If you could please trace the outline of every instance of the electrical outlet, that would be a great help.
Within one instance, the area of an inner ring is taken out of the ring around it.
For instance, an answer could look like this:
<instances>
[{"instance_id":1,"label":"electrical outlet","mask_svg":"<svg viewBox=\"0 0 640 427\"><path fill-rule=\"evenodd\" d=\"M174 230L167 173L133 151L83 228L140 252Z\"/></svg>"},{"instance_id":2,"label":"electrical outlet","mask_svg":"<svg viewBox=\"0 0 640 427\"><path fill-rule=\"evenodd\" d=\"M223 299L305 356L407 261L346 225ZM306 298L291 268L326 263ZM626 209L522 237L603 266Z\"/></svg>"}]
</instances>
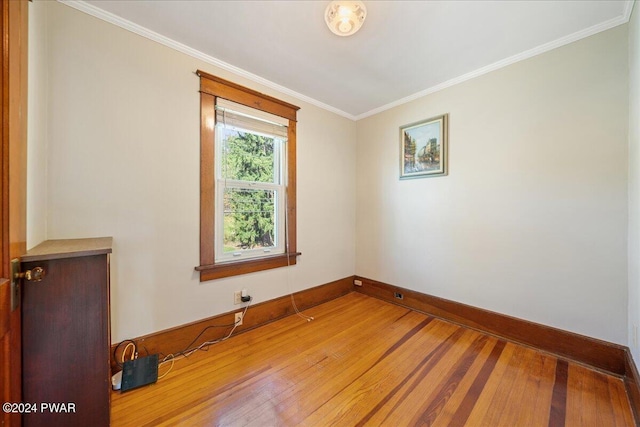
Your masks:
<instances>
[{"instance_id":1,"label":"electrical outlet","mask_svg":"<svg viewBox=\"0 0 640 427\"><path fill-rule=\"evenodd\" d=\"M360 280L354 280L354 285L357 286L362 286L362 281Z\"/></svg>"},{"instance_id":2,"label":"electrical outlet","mask_svg":"<svg viewBox=\"0 0 640 427\"><path fill-rule=\"evenodd\" d=\"M243 312L238 312L236 313L235 314L235 322L236 326L239 326L243 324Z\"/></svg>"},{"instance_id":3,"label":"electrical outlet","mask_svg":"<svg viewBox=\"0 0 640 427\"><path fill-rule=\"evenodd\" d=\"M234 304L237 305L242 303L241 298L241 291L235 291L234 294Z\"/></svg>"}]
</instances>

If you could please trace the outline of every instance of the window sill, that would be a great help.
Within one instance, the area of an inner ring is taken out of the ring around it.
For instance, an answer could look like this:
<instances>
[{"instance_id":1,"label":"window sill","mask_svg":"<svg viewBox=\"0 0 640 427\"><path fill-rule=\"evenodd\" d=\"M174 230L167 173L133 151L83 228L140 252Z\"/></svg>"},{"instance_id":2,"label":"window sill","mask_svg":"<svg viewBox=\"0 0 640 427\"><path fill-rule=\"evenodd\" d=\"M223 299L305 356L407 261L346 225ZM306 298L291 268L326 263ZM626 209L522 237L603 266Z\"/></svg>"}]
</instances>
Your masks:
<instances>
[{"instance_id":1,"label":"window sill","mask_svg":"<svg viewBox=\"0 0 640 427\"><path fill-rule=\"evenodd\" d=\"M203 265L195 267L195 270L200 272L200 282L211 280L245 274L260 271L292 265L295 265L297 261L297 256L301 256L300 252L291 253L240 261L220 263L209 265Z\"/></svg>"}]
</instances>

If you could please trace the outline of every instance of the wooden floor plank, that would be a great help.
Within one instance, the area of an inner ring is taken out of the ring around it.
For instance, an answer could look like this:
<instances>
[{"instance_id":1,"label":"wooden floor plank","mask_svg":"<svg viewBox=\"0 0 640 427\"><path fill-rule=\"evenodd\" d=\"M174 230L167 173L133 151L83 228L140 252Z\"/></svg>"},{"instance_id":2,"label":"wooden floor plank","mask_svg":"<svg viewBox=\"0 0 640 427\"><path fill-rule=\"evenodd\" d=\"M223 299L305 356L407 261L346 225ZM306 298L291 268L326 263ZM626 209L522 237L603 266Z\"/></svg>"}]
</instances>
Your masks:
<instances>
[{"instance_id":1,"label":"wooden floor plank","mask_svg":"<svg viewBox=\"0 0 640 427\"><path fill-rule=\"evenodd\" d=\"M481 423L489 411L493 411L492 402L498 390L501 380L509 368L509 363L512 359L515 351L519 349L520 347L510 343L506 343L505 347L497 361L493 370L487 379L483 389L476 401L466 421L467 425L482 425Z\"/></svg>"},{"instance_id":2,"label":"wooden floor plank","mask_svg":"<svg viewBox=\"0 0 640 427\"><path fill-rule=\"evenodd\" d=\"M460 400L460 404L455 408L450 420L446 420L446 424L441 425L448 425L461 426L466 424L472 412L475 408L480 396L485 392L485 387L490 376L492 375L496 365L502 356L506 343L504 340L498 340L475 378L474 376L473 382L470 386L467 393ZM437 419L436 424L440 421Z\"/></svg>"},{"instance_id":3,"label":"wooden floor plank","mask_svg":"<svg viewBox=\"0 0 640 427\"><path fill-rule=\"evenodd\" d=\"M574 377L581 377L581 381L577 382L578 387L568 389L567 394L580 394L581 398L581 402L578 415L574 412L571 417L567 414L566 424L578 426L593 426L597 425L597 412L594 376L593 378L592 371L582 366L569 364L569 378Z\"/></svg>"},{"instance_id":4,"label":"wooden floor plank","mask_svg":"<svg viewBox=\"0 0 640 427\"><path fill-rule=\"evenodd\" d=\"M441 427L453 425L464 425L487 381L506 343L493 337L489 337L488 341L469 369L460 382L456 389L438 417L433 422L433 427Z\"/></svg>"},{"instance_id":5,"label":"wooden floor plank","mask_svg":"<svg viewBox=\"0 0 640 427\"><path fill-rule=\"evenodd\" d=\"M536 395L532 393L531 383L528 376L533 372L539 373L541 362L538 352L527 348L522 356L522 360L517 371L510 388L505 388L505 401L504 408L501 412L496 425L503 426L521 426L526 424L521 421L522 410L520 405L523 403L526 405L532 405L535 401Z\"/></svg>"},{"instance_id":6,"label":"wooden floor plank","mask_svg":"<svg viewBox=\"0 0 640 427\"><path fill-rule=\"evenodd\" d=\"M541 426L548 425L552 400L552 396L555 380L555 372L557 359L549 355L538 353L536 357L536 362L528 373L528 379L526 395L526 400L531 406L531 411L521 411L518 420L514 425L519 426Z\"/></svg>"},{"instance_id":7,"label":"wooden floor plank","mask_svg":"<svg viewBox=\"0 0 640 427\"><path fill-rule=\"evenodd\" d=\"M518 376L527 365L527 349L521 346L517 346L510 360L506 365L506 368L502 376L499 380L493 397L483 417L476 421L469 419L472 423L476 422L480 425L495 426L501 425L500 420L504 412L508 407L514 403L509 400L511 391L513 390L515 382Z\"/></svg>"},{"instance_id":8,"label":"wooden floor plank","mask_svg":"<svg viewBox=\"0 0 640 427\"><path fill-rule=\"evenodd\" d=\"M401 414L407 413L408 406L405 402L409 402L409 397L422 394L427 397L421 405L416 405L418 409L418 413L411 418L410 424L433 425L441 414L469 370L485 346L487 346L488 336L477 333L472 335L473 340L463 353L458 356L453 352L449 352L443 362L445 362L451 359L450 363L442 363L433 370L441 369L444 374L435 378L431 381L425 378L421 383L421 389L416 387L415 389L407 390L407 394L403 394L402 398L403 402L402 405L398 405L401 410ZM450 368L445 371L446 366Z\"/></svg>"},{"instance_id":9,"label":"wooden floor plank","mask_svg":"<svg viewBox=\"0 0 640 427\"><path fill-rule=\"evenodd\" d=\"M397 425L470 426L546 426L566 415L566 425L595 425L628 426L634 423L622 380L575 364L358 293L352 293L306 311L316 319L311 322L292 316L244 333L177 361L171 372L156 384L122 394L112 394L112 426L212 425L255 426Z\"/></svg>"},{"instance_id":10,"label":"wooden floor plank","mask_svg":"<svg viewBox=\"0 0 640 427\"><path fill-rule=\"evenodd\" d=\"M615 425L619 427L634 425L633 416L631 412L617 409L615 408L623 408L629 404L623 380L619 378L616 378L611 376L607 376L607 380L609 387L609 392L611 400L611 406L612 406L615 419Z\"/></svg>"},{"instance_id":11,"label":"wooden floor plank","mask_svg":"<svg viewBox=\"0 0 640 427\"><path fill-rule=\"evenodd\" d=\"M611 398L608 385L607 376L600 372L592 371L593 379L596 408L596 424L606 426L615 426L616 424L613 407L611 405Z\"/></svg>"},{"instance_id":12,"label":"wooden floor plank","mask_svg":"<svg viewBox=\"0 0 640 427\"><path fill-rule=\"evenodd\" d=\"M549 413L549 427L562 427L565 425L567 417L567 403L569 400L567 396L569 387L569 363L561 358L556 361L555 376L551 403L551 407ZM575 387L572 387L572 393L578 398L579 396L581 402L582 398L581 394L573 391ZM582 385L572 381L571 384L580 389ZM579 408L579 406L573 406L575 407Z\"/></svg>"},{"instance_id":13,"label":"wooden floor plank","mask_svg":"<svg viewBox=\"0 0 640 427\"><path fill-rule=\"evenodd\" d=\"M571 371L572 375L569 375L567 380L566 403L566 419L571 421L572 425L580 426L578 425L584 425L582 417L583 398L582 389L584 383L586 379L579 372ZM584 404L589 404L585 400Z\"/></svg>"}]
</instances>

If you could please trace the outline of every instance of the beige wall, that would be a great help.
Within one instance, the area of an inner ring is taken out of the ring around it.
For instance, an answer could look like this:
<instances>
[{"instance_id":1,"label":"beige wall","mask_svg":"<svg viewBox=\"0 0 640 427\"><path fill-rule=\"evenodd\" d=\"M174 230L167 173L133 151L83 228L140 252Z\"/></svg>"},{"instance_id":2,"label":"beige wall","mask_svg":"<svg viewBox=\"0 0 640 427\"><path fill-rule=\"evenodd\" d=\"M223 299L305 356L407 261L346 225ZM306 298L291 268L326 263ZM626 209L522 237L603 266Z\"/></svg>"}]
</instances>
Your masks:
<instances>
[{"instance_id":1,"label":"beige wall","mask_svg":"<svg viewBox=\"0 0 640 427\"><path fill-rule=\"evenodd\" d=\"M27 188L27 248L29 249L46 239L47 229L47 141L48 86L46 69L48 62L47 27L47 17L44 9L29 1L29 42L28 111L28 128L27 135L28 139Z\"/></svg>"},{"instance_id":2,"label":"beige wall","mask_svg":"<svg viewBox=\"0 0 640 427\"><path fill-rule=\"evenodd\" d=\"M47 120L37 125L48 133L48 180L47 238L114 236L111 288L112 340L116 342L233 310L233 292L247 287L256 303L355 274L355 123L349 120L244 80L210 65L58 3L36 2L31 7L45 14L49 60L42 69L32 70L39 78L47 80L49 105ZM201 283L194 269L199 261L199 81L194 72L197 68L300 105L298 132L298 248L303 254L297 266Z\"/></svg>"},{"instance_id":3,"label":"beige wall","mask_svg":"<svg viewBox=\"0 0 640 427\"><path fill-rule=\"evenodd\" d=\"M629 246L628 250L629 270L629 344L636 363L640 362L640 350L638 333L637 329L640 324L640 194L640 10L636 2L629 24Z\"/></svg>"},{"instance_id":4,"label":"beige wall","mask_svg":"<svg viewBox=\"0 0 640 427\"><path fill-rule=\"evenodd\" d=\"M632 98L627 97L627 26L622 26L444 90L355 123L202 62L55 2L36 2L30 5L31 19L38 23L31 36L29 159L29 246L46 239L113 235L112 280L112 338L115 342L232 310L232 291L247 287L258 302L355 274L619 343L627 344L627 295L640 294L632 248L637 244L637 168L638 124L627 113L638 105L637 78L631 78ZM298 135L298 242L303 255L296 267L201 283L193 269L198 262L198 215L199 105L197 68L300 105ZM398 181L399 126L444 113L450 113L450 175L446 177ZM631 70L637 69L637 10L630 25ZM639 316L631 297L628 323L630 332ZM629 125L632 157L627 160ZM627 171L632 189L627 195ZM627 289L627 265L632 286Z\"/></svg>"},{"instance_id":5,"label":"beige wall","mask_svg":"<svg viewBox=\"0 0 640 427\"><path fill-rule=\"evenodd\" d=\"M621 26L430 95L357 122L357 241L356 274L377 280L618 343L627 343L627 131L628 127L627 72L627 26ZM450 113L450 174L445 177L399 181L399 126L445 113Z\"/></svg>"}]
</instances>

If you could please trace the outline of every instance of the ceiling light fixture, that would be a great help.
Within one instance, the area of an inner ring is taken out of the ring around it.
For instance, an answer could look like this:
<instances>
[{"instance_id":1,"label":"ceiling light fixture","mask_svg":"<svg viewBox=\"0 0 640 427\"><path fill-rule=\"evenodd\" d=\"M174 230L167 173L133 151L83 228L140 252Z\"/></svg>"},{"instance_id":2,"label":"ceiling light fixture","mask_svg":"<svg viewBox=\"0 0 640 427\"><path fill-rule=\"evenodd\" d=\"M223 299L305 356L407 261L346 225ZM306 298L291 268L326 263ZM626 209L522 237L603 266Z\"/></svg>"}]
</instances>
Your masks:
<instances>
[{"instance_id":1,"label":"ceiling light fixture","mask_svg":"<svg viewBox=\"0 0 640 427\"><path fill-rule=\"evenodd\" d=\"M366 7L362 1L335 0L328 5L325 11L325 21L330 30L335 34L341 36L348 36L353 34L360 29L366 17Z\"/></svg>"}]
</instances>

